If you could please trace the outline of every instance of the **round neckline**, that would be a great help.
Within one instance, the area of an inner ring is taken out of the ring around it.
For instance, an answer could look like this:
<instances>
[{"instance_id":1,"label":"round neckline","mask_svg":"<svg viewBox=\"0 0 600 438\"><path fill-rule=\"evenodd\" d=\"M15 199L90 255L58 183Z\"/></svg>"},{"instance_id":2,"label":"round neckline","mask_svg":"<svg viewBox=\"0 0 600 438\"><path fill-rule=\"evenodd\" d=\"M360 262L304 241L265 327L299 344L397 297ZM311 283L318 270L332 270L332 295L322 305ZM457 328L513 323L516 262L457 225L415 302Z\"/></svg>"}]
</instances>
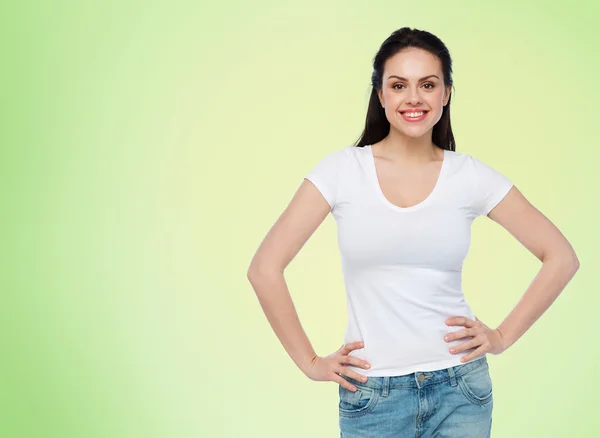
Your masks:
<instances>
[{"instance_id":1,"label":"round neckline","mask_svg":"<svg viewBox=\"0 0 600 438\"><path fill-rule=\"evenodd\" d=\"M449 155L447 150L443 148L443 159L437 180L435 186L429 194L423 201L408 207L401 207L393 203L386 198L380 186L377 174L377 170L375 164L375 158L372 149L372 145L367 145L368 151L369 168L370 172L371 181L380 200L389 207L397 211L406 212L416 210L424 207L431 202L433 198L440 189L441 184L445 176L446 170L448 163Z\"/></svg>"}]
</instances>

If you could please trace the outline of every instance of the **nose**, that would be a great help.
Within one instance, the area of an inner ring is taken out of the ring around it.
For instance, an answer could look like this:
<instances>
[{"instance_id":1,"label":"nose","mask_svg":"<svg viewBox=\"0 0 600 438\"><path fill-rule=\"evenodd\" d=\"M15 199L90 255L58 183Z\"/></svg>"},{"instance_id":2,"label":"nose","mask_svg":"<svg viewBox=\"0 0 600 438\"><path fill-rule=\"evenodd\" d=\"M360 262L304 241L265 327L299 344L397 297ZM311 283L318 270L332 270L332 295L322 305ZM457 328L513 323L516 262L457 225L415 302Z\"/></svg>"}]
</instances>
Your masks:
<instances>
[{"instance_id":1,"label":"nose","mask_svg":"<svg viewBox=\"0 0 600 438\"><path fill-rule=\"evenodd\" d=\"M410 89L407 99L407 103L413 104L417 105L422 103L418 92L418 89Z\"/></svg>"}]
</instances>

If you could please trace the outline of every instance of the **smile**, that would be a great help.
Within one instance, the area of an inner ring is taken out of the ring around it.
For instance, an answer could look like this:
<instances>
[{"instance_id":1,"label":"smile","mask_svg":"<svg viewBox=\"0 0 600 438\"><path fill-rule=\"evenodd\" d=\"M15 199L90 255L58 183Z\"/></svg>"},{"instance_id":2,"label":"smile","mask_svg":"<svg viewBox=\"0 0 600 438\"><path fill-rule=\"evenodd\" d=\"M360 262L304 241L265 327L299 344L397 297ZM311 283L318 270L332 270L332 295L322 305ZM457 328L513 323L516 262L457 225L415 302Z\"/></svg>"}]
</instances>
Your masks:
<instances>
[{"instance_id":1,"label":"smile","mask_svg":"<svg viewBox=\"0 0 600 438\"><path fill-rule=\"evenodd\" d=\"M429 111L422 111L418 112L408 112L400 113L402 117L405 121L412 122L418 122L423 120L427 115Z\"/></svg>"}]
</instances>

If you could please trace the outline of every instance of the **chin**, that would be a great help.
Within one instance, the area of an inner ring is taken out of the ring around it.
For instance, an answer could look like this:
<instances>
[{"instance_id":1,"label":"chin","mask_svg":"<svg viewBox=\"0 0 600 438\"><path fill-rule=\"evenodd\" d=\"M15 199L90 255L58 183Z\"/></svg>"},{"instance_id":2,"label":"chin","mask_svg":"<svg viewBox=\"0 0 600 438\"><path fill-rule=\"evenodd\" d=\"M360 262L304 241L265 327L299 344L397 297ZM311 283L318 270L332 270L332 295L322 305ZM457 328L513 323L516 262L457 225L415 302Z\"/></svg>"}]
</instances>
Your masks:
<instances>
[{"instance_id":1,"label":"chin","mask_svg":"<svg viewBox=\"0 0 600 438\"><path fill-rule=\"evenodd\" d=\"M430 129L424 130L421 129L417 130L410 130L398 129L398 132L407 137L414 138L418 138L422 137L428 133Z\"/></svg>"}]
</instances>

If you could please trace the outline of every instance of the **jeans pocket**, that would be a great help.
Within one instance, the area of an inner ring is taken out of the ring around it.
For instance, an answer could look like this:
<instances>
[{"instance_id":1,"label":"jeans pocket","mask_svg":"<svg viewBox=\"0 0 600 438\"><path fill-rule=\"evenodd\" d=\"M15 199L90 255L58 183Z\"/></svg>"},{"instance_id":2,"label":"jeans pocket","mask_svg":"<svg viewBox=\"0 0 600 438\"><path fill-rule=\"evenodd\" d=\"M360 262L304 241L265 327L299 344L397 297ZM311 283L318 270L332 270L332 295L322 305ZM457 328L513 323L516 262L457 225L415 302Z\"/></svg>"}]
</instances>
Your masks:
<instances>
[{"instance_id":1,"label":"jeans pocket","mask_svg":"<svg viewBox=\"0 0 600 438\"><path fill-rule=\"evenodd\" d=\"M486 361L481 365L459 376L457 380L460 388L464 396L472 403L479 405L484 405L492 401L493 391L491 377L489 373L489 367Z\"/></svg>"},{"instance_id":2,"label":"jeans pocket","mask_svg":"<svg viewBox=\"0 0 600 438\"><path fill-rule=\"evenodd\" d=\"M373 409L378 399L378 392L373 388L357 384L356 381L351 381L358 390L352 391L347 389L341 385L339 385L339 411L340 415L348 417L354 417L366 414Z\"/></svg>"}]
</instances>

